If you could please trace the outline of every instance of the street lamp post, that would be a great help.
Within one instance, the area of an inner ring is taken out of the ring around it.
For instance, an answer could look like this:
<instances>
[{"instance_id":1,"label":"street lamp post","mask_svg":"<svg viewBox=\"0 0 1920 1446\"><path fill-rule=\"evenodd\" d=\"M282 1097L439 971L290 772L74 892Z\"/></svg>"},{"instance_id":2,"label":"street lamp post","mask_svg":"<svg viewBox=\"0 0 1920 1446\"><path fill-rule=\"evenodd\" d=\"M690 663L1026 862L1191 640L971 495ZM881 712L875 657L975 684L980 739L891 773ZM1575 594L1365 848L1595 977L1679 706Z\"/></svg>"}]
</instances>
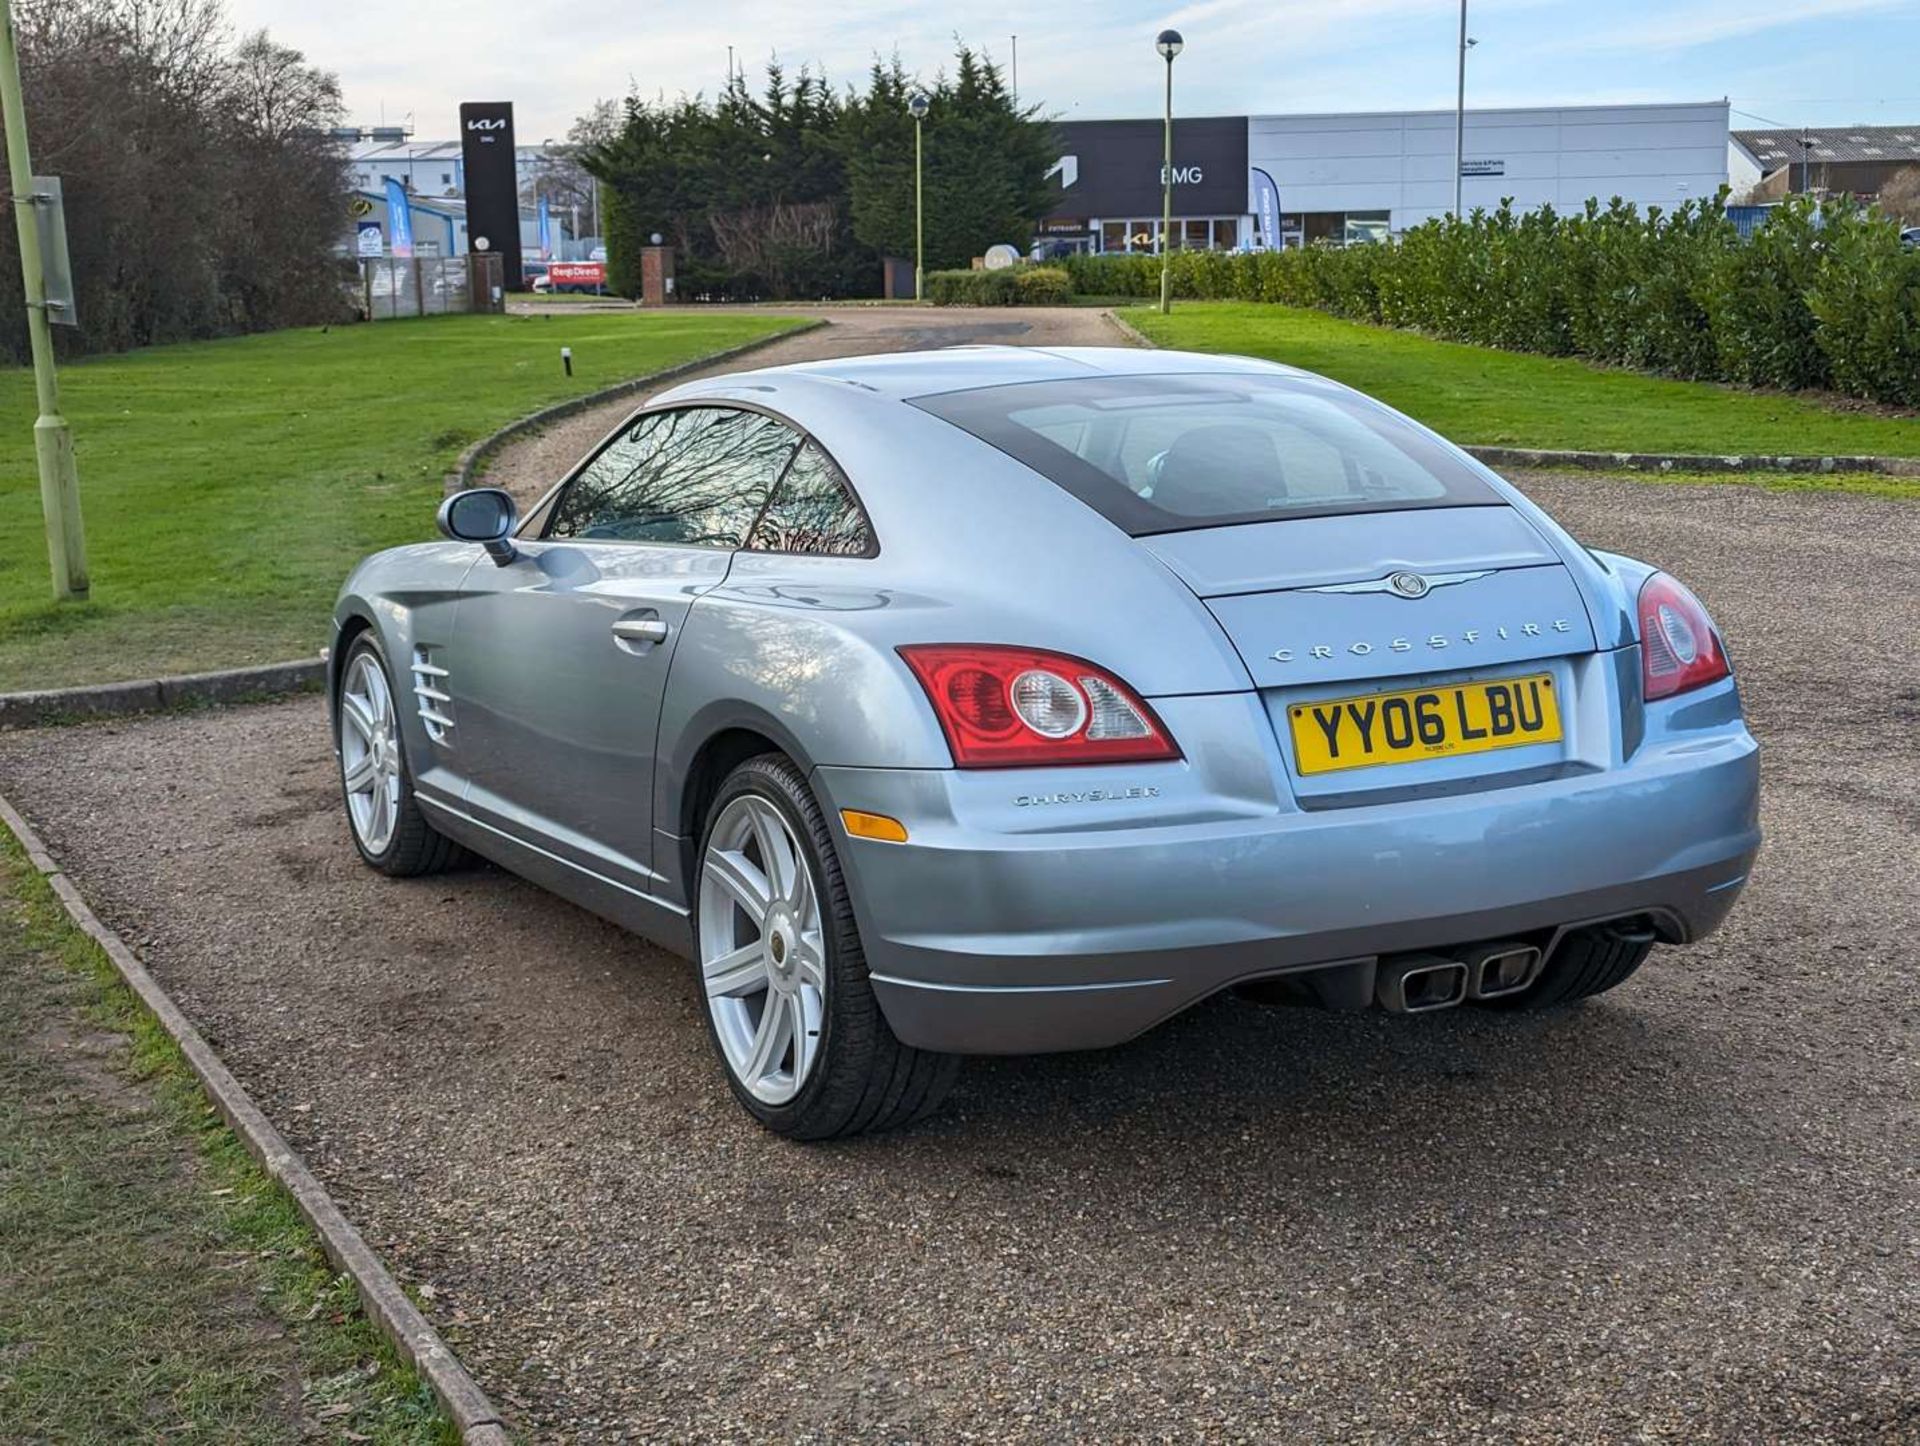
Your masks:
<instances>
[{"instance_id":1,"label":"street lamp post","mask_svg":"<svg viewBox=\"0 0 1920 1446\"><path fill-rule=\"evenodd\" d=\"M915 130L915 301L924 301L924 221L923 198L923 155L922 134L923 122L931 105L925 93L915 92L908 101L908 108L914 120Z\"/></svg>"},{"instance_id":2,"label":"street lamp post","mask_svg":"<svg viewBox=\"0 0 1920 1446\"><path fill-rule=\"evenodd\" d=\"M1464 129L1464 104L1467 52L1476 43L1467 34L1467 0L1461 0L1457 65L1457 92L1454 160L1454 185L1453 214L1456 219L1461 218L1463 203Z\"/></svg>"},{"instance_id":3,"label":"street lamp post","mask_svg":"<svg viewBox=\"0 0 1920 1446\"><path fill-rule=\"evenodd\" d=\"M35 194L11 9L6 0L0 0L0 95L25 294L25 307L38 404L34 437L54 596L59 601L86 600L90 587L77 477L70 428L60 410L58 384L45 291L36 207L42 204Z\"/></svg>"},{"instance_id":4,"label":"street lamp post","mask_svg":"<svg viewBox=\"0 0 1920 1446\"><path fill-rule=\"evenodd\" d=\"M1159 33L1154 44L1165 62L1164 156L1163 165L1163 214L1160 240L1162 257L1160 300L1160 311L1165 314L1170 312L1171 283L1170 267L1173 166L1172 125L1172 78L1174 58L1184 49L1184 40L1178 31L1167 29Z\"/></svg>"}]
</instances>

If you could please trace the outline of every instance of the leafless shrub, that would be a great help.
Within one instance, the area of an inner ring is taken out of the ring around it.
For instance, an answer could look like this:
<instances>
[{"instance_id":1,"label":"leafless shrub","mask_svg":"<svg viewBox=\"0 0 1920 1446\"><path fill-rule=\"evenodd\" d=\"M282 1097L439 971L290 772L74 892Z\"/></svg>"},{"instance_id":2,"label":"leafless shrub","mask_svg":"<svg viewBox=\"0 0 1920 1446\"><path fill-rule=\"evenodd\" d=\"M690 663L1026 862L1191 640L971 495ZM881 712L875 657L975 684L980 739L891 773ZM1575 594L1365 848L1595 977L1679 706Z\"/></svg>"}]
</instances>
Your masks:
<instances>
[{"instance_id":1,"label":"leafless shrub","mask_svg":"<svg viewBox=\"0 0 1920 1446\"><path fill-rule=\"evenodd\" d=\"M343 154L324 134L342 110L337 81L260 32L234 42L219 0L23 0L14 8L35 170L63 177L81 329L62 340L86 350L107 350L337 318L342 310L336 253L345 229L347 186ZM0 280L0 341L17 356L25 349L18 286ZM0 228L0 276L18 276L17 244L11 228Z\"/></svg>"},{"instance_id":2,"label":"leafless shrub","mask_svg":"<svg viewBox=\"0 0 1920 1446\"><path fill-rule=\"evenodd\" d=\"M1877 203L1881 209L1898 220L1904 226L1920 225L1920 165L1900 170L1882 186L1878 194Z\"/></svg>"}]
</instances>

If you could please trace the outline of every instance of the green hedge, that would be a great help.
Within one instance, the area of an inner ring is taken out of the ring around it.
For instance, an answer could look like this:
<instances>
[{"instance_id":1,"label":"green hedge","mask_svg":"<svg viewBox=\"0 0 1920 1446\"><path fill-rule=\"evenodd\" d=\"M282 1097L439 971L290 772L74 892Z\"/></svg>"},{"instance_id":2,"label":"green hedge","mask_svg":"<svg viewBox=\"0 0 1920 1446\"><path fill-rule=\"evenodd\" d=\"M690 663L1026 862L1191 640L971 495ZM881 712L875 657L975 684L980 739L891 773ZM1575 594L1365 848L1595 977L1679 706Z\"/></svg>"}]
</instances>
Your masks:
<instances>
[{"instance_id":1,"label":"green hedge","mask_svg":"<svg viewBox=\"0 0 1920 1446\"><path fill-rule=\"evenodd\" d=\"M1744 242L1717 202L1688 202L1670 213L1616 202L1562 217L1549 207L1519 215L1510 208L1429 222L1384 245L1316 246L1276 253L1175 252L1170 261L1176 297L1269 302L1320 309L1342 316L1505 349L1574 356L1671 375L1791 389L1828 388L1895 405L1920 405L1920 253L1901 249L1897 228L1875 212L1793 198ZM1161 259L1148 255L1069 256L1061 264L1080 293L1158 297Z\"/></svg>"},{"instance_id":2,"label":"green hedge","mask_svg":"<svg viewBox=\"0 0 1920 1446\"><path fill-rule=\"evenodd\" d=\"M925 275L925 299L936 305L1050 305L1069 301L1073 291L1072 280L1064 269L1051 266L1019 266L993 270L978 269L934 271Z\"/></svg>"}]
</instances>

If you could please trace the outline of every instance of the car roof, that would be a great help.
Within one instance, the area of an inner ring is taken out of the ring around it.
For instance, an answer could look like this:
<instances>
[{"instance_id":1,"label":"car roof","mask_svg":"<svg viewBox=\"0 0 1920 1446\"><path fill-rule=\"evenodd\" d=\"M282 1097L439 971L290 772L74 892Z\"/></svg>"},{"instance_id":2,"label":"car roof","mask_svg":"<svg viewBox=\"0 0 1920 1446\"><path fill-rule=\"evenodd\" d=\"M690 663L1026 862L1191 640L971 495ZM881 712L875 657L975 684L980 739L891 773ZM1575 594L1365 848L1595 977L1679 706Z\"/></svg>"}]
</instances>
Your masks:
<instances>
[{"instance_id":1,"label":"car roof","mask_svg":"<svg viewBox=\"0 0 1920 1446\"><path fill-rule=\"evenodd\" d=\"M803 380L837 383L873 394L902 399L993 386L1099 376L1247 372L1303 376L1300 370L1253 358L1130 347L1031 347L982 345L828 359L733 373L697 390L707 394Z\"/></svg>"}]
</instances>

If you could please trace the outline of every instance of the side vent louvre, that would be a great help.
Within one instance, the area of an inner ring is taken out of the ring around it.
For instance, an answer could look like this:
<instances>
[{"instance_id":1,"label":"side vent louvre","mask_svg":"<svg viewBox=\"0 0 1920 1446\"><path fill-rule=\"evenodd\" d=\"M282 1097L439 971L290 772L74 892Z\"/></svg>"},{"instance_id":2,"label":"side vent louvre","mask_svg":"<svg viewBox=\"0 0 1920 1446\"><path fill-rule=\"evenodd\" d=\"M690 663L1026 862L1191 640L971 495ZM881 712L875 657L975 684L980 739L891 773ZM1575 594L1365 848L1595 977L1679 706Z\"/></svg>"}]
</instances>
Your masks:
<instances>
[{"instance_id":1,"label":"side vent louvre","mask_svg":"<svg viewBox=\"0 0 1920 1446\"><path fill-rule=\"evenodd\" d=\"M412 666L413 686L419 715L431 741L444 746L448 745L450 733L455 726L451 714L451 698L444 686L449 671L431 661L431 649L419 645L414 651Z\"/></svg>"}]
</instances>

